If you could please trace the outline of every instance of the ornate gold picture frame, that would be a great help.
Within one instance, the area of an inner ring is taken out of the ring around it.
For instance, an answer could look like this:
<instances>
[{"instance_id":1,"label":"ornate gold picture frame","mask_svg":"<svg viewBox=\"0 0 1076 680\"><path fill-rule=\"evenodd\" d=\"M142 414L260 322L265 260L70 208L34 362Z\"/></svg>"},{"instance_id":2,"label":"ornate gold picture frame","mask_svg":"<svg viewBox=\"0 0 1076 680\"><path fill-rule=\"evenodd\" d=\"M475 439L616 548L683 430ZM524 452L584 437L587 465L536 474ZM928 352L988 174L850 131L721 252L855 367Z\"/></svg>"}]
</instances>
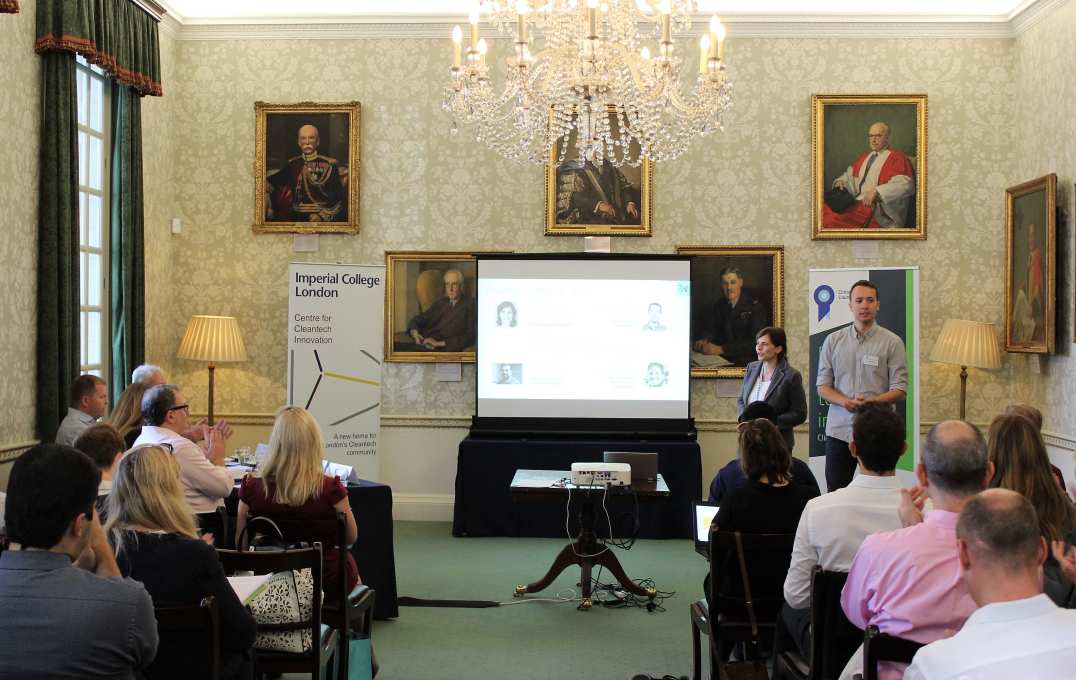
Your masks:
<instances>
[{"instance_id":1,"label":"ornate gold picture frame","mask_svg":"<svg viewBox=\"0 0 1076 680\"><path fill-rule=\"evenodd\" d=\"M1011 352L1052 354L1055 348L1056 256L1056 174L1050 174L1007 189L1005 200L1006 240L1006 263L1005 350Z\"/></svg>"},{"instance_id":2,"label":"ornate gold picture frame","mask_svg":"<svg viewBox=\"0 0 1076 680\"><path fill-rule=\"evenodd\" d=\"M927 239L927 95L915 95L813 95L812 103L812 239Z\"/></svg>"},{"instance_id":3,"label":"ornate gold picture frame","mask_svg":"<svg viewBox=\"0 0 1076 680\"><path fill-rule=\"evenodd\" d=\"M691 363L691 376L697 378L743 378L747 363L755 360L755 334L765 326L784 326L784 246L760 245L739 246L678 246L676 254L692 256Z\"/></svg>"},{"instance_id":4,"label":"ornate gold picture frame","mask_svg":"<svg viewBox=\"0 0 1076 680\"><path fill-rule=\"evenodd\" d=\"M386 251L385 360L392 362L421 363L428 362L475 362L476 325L476 264L474 254L469 252Z\"/></svg>"},{"instance_id":5,"label":"ornate gold picture frame","mask_svg":"<svg viewBox=\"0 0 1076 680\"><path fill-rule=\"evenodd\" d=\"M360 102L354 101L343 103L315 103L277 104L255 102L255 217L253 227L254 233L358 233L360 226Z\"/></svg>"},{"instance_id":6,"label":"ornate gold picture frame","mask_svg":"<svg viewBox=\"0 0 1076 680\"><path fill-rule=\"evenodd\" d=\"M545 234L582 236L605 235L634 236L651 236L651 197L652 185L650 160L646 157L637 167L626 164L616 166L607 159L599 166L590 161L578 159L574 131L565 147L555 146L550 150L550 158L546 168L546 215ZM615 111L610 109L608 113L610 126L614 127L619 124ZM562 149L565 161L558 164Z\"/></svg>"}]
</instances>

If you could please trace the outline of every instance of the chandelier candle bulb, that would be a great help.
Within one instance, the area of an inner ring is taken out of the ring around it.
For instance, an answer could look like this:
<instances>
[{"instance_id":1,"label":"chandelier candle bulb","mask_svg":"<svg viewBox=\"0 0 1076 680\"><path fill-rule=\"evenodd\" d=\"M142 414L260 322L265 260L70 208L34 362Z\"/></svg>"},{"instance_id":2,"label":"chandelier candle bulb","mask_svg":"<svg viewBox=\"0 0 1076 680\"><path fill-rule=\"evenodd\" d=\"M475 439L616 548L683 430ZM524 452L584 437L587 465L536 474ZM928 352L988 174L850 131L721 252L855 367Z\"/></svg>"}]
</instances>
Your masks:
<instances>
[{"instance_id":1,"label":"chandelier candle bulb","mask_svg":"<svg viewBox=\"0 0 1076 680\"><path fill-rule=\"evenodd\" d=\"M471 49L477 52L479 41L479 12L477 8L475 8L470 12L469 19L471 31Z\"/></svg>"},{"instance_id":2,"label":"chandelier candle bulb","mask_svg":"<svg viewBox=\"0 0 1076 680\"><path fill-rule=\"evenodd\" d=\"M519 0L517 3L517 43L527 43L527 30L525 17L529 10L526 0Z\"/></svg>"},{"instance_id":3,"label":"chandelier candle bulb","mask_svg":"<svg viewBox=\"0 0 1076 680\"><path fill-rule=\"evenodd\" d=\"M671 44L671 8L667 3L662 5L661 10L661 40L663 44Z\"/></svg>"},{"instance_id":4,"label":"chandelier candle bulb","mask_svg":"<svg viewBox=\"0 0 1076 680\"><path fill-rule=\"evenodd\" d=\"M651 55L649 48L644 46L641 50L640 57L645 61L650 61Z\"/></svg>"},{"instance_id":5,"label":"chandelier candle bulb","mask_svg":"<svg viewBox=\"0 0 1076 680\"><path fill-rule=\"evenodd\" d=\"M452 37L454 52L454 63L453 61L454 68L459 69L461 65L462 37L462 31L459 25L457 25L453 28Z\"/></svg>"},{"instance_id":6,"label":"chandelier candle bulb","mask_svg":"<svg viewBox=\"0 0 1076 680\"><path fill-rule=\"evenodd\" d=\"M710 48L710 38L708 35L704 35L700 38L699 45L700 50L699 63L699 73L704 74L707 72Z\"/></svg>"},{"instance_id":7,"label":"chandelier candle bulb","mask_svg":"<svg viewBox=\"0 0 1076 680\"><path fill-rule=\"evenodd\" d=\"M478 47L479 61L480 65L485 65L485 59L488 48L485 38L478 40Z\"/></svg>"},{"instance_id":8,"label":"chandelier candle bulb","mask_svg":"<svg viewBox=\"0 0 1076 680\"><path fill-rule=\"evenodd\" d=\"M726 35L726 30L723 24L718 21L716 34L717 40L717 50L716 57L719 62L724 60L724 43Z\"/></svg>"},{"instance_id":9,"label":"chandelier candle bulb","mask_svg":"<svg viewBox=\"0 0 1076 680\"><path fill-rule=\"evenodd\" d=\"M597 0L587 0L587 4L588 38L593 39L597 39L597 22L598 4Z\"/></svg>"}]
</instances>

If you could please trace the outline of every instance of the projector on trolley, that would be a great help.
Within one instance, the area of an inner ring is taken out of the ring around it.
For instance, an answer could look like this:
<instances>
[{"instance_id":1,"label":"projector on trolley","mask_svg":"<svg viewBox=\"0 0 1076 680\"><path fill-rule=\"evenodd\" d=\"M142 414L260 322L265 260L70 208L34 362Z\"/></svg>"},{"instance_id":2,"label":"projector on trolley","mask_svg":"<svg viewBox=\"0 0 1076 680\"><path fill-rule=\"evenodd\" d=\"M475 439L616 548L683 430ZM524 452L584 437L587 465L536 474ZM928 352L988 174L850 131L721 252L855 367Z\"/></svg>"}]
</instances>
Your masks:
<instances>
[{"instance_id":1,"label":"projector on trolley","mask_svg":"<svg viewBox=\"0 0 1076 680\"><path fill-rule=\"evenodd\" d=\"M571 484L578 486L631 486L631 466L625 463L577 462L571 464Z\"/></svg>"}]
</instances>

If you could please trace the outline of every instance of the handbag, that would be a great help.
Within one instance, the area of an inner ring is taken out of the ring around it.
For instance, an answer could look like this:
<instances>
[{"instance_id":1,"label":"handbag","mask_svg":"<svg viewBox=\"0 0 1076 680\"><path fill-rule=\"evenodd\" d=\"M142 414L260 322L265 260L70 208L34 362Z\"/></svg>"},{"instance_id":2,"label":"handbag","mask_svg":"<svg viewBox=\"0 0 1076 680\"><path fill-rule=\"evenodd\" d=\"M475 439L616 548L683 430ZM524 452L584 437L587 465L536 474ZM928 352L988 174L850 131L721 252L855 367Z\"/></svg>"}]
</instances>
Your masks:
<instances>
[{"instance_id":1,"label":"handbag","mask_svg":"<svg viewBox=\"0 0 1076 680\"><path fill-rule=\"evenodd\" d=\"M371 640L366 633L352 633L349 637L348 643L349 647L348 656L348 680L373 680L373 666Z\"/></svg>"},{"instance_id":2,"label":"handbag","mask_svg":"<svg viewBox=\"0 0 1076 680\"><path fill-rule=\"evenodd\" d=\"M749 579L740 532L734 532L740 569L744 589L745 603L751 628L752 639L749 645L754 654L745 654L745 656L754 656L755 659L721 664L720 680L769 680L769 676L764 662L760 660L761 655L760 651L759 632L751 592Z\"/></svg>"},{"instance_id":3,"label":"handbag","mask_svg":"<svg viewBox=\"0 0 1076 680\"><path fill-rule=\"evenodd\" d=\"M283 571L272 574L261 591L248 606L257 624L264 625L295 623L309 621L312 616L313 586L313 573L308 569ZM241 547L248 531L255 535L250 541L249 550L257 552L280 552L289 549L310 547L304 542L286 543L278 525L268 517L258 516L250 519L237 539L237 546ZM309 651L313 645L310 628L298 630L274 631L258 631L254 645L254 649L302 654ZM266 528L255 532L250 529L256 524Z\"/></svg>"}]
</instances>

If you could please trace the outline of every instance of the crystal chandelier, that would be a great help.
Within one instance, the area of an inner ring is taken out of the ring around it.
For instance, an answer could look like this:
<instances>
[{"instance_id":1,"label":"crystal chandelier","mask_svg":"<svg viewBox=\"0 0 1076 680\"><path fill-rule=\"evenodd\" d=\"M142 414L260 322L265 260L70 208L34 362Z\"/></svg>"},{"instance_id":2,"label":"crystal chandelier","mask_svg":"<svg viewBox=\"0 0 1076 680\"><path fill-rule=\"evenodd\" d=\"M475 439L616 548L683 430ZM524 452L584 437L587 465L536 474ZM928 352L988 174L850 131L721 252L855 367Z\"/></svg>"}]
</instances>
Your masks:
<instances>
[{"instance_id":1,"label":"crystal chandelier","mask_svg":"<svg viewBox=\"0 0 1076 680\"><path fill-rule=\"evenodd\" d=\"M674 25L678 31L690 30L694 0L549 0L532 10L527 0L494 0L481 3L481 10L501 33L515 32L514 51L507 56L504 90L495 90L487 60L488 44L480 35L480 9L471 11L469 45L464 49L461 27L453 28L454 59L442 106L450 114L454 133L460 120L473 129L477 139L508 159L539 164L583 158L599 164L605 159L616 165L638 165L645 158L660 162L681 156L695 138L722 128L722 116L731 105L731 88L723 55L725 31L715 15L710 21L709 32L700 38L697 75L686 83L694 69L693 59L685 60L675 52L671 36ZM532 29L543 41L531 43ZM646 43L656 43L654 54Z\"/></svg>"}]
</instances>

